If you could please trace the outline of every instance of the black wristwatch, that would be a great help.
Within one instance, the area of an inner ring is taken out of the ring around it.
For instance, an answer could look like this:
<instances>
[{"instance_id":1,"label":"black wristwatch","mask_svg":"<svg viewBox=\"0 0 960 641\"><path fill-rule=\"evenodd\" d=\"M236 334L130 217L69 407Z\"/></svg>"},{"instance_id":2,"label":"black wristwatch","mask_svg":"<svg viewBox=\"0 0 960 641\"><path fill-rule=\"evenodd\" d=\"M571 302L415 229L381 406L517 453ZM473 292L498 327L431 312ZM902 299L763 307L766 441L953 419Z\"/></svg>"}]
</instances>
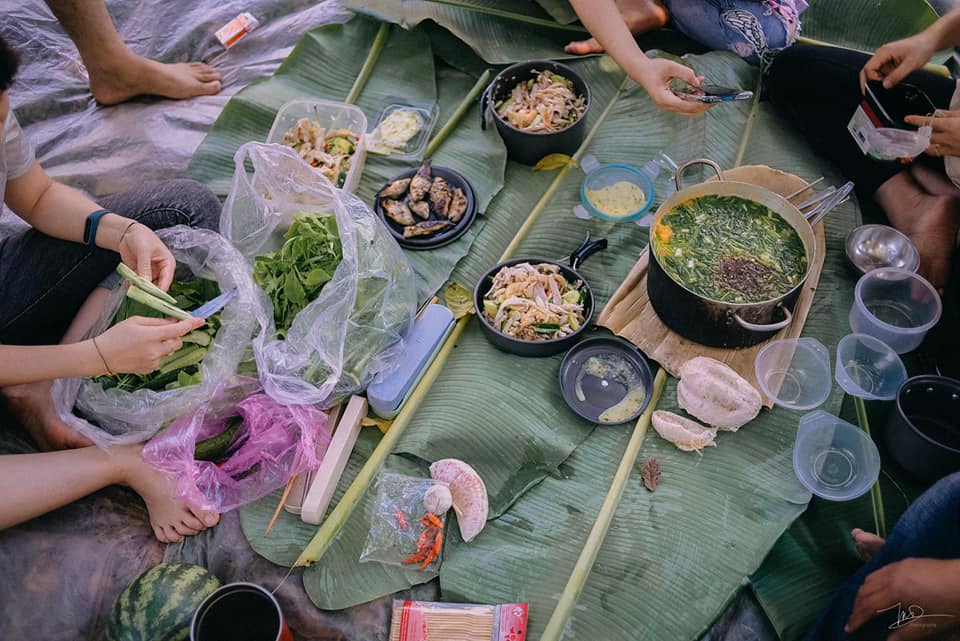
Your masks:
<instances>
[{"instance_id":1,"label":"black wristwatch","mask_svg":"<svg viewBox=\"0 0 960 641\"><path fill-rule=\"evenodd\" d=\"M83 236L83 243L91 247L96 247L96 241L97 231L100 219L106 214L111 213L104 209L99 209L89 214L85 222Z\"/></svg>"}]
</instances>

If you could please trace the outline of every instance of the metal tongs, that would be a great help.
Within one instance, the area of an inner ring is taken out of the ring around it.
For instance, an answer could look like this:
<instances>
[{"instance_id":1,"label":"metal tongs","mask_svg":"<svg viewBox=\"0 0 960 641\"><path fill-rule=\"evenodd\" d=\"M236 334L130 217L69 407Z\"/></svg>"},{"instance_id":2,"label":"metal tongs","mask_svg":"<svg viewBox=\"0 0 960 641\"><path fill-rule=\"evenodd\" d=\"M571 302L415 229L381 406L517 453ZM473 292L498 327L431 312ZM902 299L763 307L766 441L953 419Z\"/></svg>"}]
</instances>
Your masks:
<instances>
[{"instance_id":1,"label":"metal tongs","mask_svg":"<svg viewBox=\"0 0 960 641\"><path fill-rule=\"evenodd\" d=\"M854 190L854 183L849 181L839 188L831 186L796 205L813 228L829 214L835 208L849 200L850 193ZM790 201L811 189L817 183L825 179L821 177L798 190L784 197Z\"/></svg>"}]
</instances>

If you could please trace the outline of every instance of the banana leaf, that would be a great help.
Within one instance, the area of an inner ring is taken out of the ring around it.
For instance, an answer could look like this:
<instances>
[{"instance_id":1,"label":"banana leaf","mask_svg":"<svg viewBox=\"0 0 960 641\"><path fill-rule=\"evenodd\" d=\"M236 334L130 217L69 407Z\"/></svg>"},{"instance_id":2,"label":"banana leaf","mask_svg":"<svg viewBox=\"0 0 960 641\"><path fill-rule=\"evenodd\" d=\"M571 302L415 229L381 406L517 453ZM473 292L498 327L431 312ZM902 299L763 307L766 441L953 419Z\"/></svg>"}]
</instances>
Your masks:
<instances>
[{"instance_id":1,"label":"banana leaf","mask_svg":"<svg viewBox=\"0 0 960 641\"><path fill-rule=\"evenodd\" d=\"M925 0L844 0L840 3L833 0L809 0L810 7L802 16L802 36L836 45L870 52L890 41L914 35L934 22L938 15Z\"/></svg>"},{"instance_id":2,"label":"banana leaf","mask_svg":"<svg viewBox=\"0 0 960 641\"><path fill-rule=\"evenodd\" d=\"M578 21L577 15L570 4L567 0L537 0L537 3L557 22L563 24L571 24Z\"/></svg>"},{"instance_id":3,"label":"banana leaf","mask_svg":"<svg viewBox=\"0 0 960 641\"><path fill-rule=\"evenodd\" d=\"M540 58L555 59L569 57L562 48L570 40L584 38L585 30L579 25L563 26L533 2L512 0L406 0L399 2L392 0L345 0L345 7L410 29L424 22L432 22L443 27L464 42L484 60L492 64L509 64L521 60Z\"/></svg>"},{"instance_id":4,"label":"banana leaf","mask_svg":"<svg viewBox=\"0 0 960 641\"><path fill-rule=\"evenodd\" d=\"M247 140L265 140L277 109L288 100L306 97L343 101L350 91L382 23L358 16L344 25L330 25L308 32L273 77L243 89L232 98L197 151L187 173L206 184L222 197L228 192L234 169L233 154ZM424 33L394 28L357 102L367 115L371 127L380 110L393 98L440 103L437 132L459 105L477 78L448 68L441 69L439 92L437 71L428 38ZM471 108L434 154L435 164L450 167L464 174L474 187L482 211L502 186L506 152L495 131L479 131L479 105ZM419 300L426 300L444 283L459 260L467 253L486 221L480 215L469 232L451 245L426 252L405 252L417 276ZM357 195L372 205L375 193L392 177L415 165L369 153Z\"/></svg>"}]
</instances>

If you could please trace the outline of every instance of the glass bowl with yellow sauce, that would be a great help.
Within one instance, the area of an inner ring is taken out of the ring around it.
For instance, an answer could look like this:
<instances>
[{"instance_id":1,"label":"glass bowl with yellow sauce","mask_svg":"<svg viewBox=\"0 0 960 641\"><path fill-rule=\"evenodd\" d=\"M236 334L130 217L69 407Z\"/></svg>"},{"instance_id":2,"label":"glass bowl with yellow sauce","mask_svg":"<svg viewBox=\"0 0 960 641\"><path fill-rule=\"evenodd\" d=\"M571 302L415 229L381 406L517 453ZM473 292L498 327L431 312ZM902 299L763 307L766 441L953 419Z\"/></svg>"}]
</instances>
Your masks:
<instances>
[{"instance_id":1,"label":"glass bowl with yellow sauce","mask_svg":"<svg viewBox=\"0 0 960 641\"><path fill-rule=\"evenodd\" d=\"M635 221L646 213L652 204L654 196L654 186L649 177L636 168L623 164L607 164L595 168L588 173L581 186L581 199L583 207L591 216L613 222L626 222Z\"/></svg>"}]
</instances>

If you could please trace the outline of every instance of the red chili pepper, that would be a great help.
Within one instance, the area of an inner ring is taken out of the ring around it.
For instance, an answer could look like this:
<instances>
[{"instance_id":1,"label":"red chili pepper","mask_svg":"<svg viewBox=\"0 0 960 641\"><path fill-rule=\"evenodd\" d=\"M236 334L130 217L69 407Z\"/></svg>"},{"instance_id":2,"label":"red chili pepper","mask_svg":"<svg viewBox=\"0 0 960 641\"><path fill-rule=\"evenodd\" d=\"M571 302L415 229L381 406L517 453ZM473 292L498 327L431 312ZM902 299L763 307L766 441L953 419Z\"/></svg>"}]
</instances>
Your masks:
<instances>
[{"instance_id":1,"label":"red chili pepper","mask_svg":"<svg viewBox=\"0 0 960 641\"><path fill-rule=\"evenodd\" d=\"M395 517L398 524L401 530L408 530L408 524L406 519L402 511L398 507L395 512Z\"/></svg>"},{"instance_id":2,"label":"red chili pepper","mask_svg":"<svg viewBox=\"0 0 960 641\"><path fill-rule=\"evenodd\" d=\"M437 559L440 554L442 547L443 534L438 530L433 545L423 562L419 567L419 570L425 570L431 563Z\"/></svg>"},{"instance_id":3,"label":"red chili pepper","mask_svg":"<svg viewBox=\"0 0 960 641\"><path fill-rule=\"evenodd\" d=\"M430 527L442 529L443 525L442 521L435 515L429 512L421 519L421 523L426 527Z\"/></svg>"}]
</instances>

